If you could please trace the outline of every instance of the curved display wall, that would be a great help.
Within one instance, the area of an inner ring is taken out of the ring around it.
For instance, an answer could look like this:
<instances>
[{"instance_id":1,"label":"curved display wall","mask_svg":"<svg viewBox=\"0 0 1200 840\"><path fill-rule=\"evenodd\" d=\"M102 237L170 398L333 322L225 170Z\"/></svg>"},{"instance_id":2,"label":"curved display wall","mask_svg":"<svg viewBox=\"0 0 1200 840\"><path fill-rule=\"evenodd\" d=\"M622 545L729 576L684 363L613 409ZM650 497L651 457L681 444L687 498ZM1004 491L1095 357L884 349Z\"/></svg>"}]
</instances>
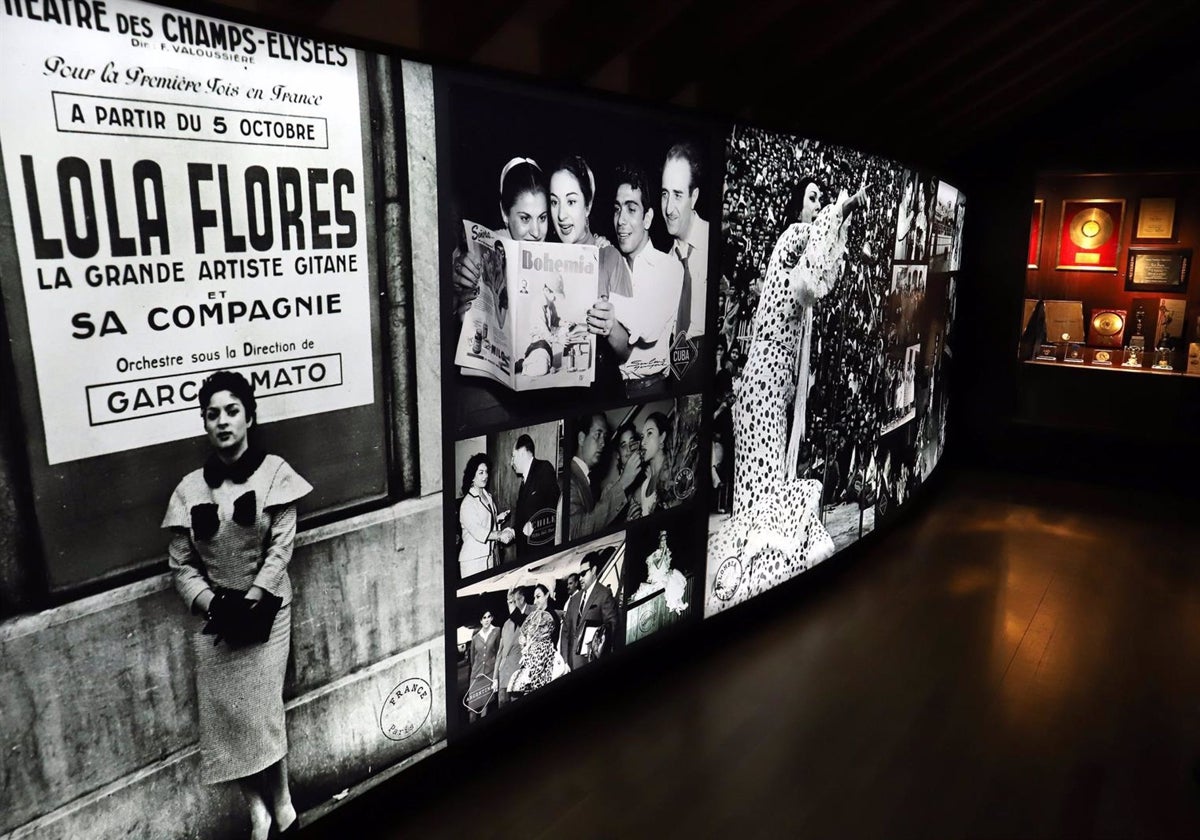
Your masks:
<instances>
[{"instance_id":1,"label":"curved display wall","mask_svg":"<svg viewBox=\"0 0 1200 840\"><path fill-rule=\"evenodd\" d=\"M479 725L502 725L525 697L661 632L678 632L800 574L885 523L935 468L943 449L965 199L954 186L901 164L816 140L435 67L127 0L100 4L12 4L1 17L10 90L0 104L4 199L0 204L0 273L16 396L5 428L23 426L25 458L5 458L0 479L28 502L4 533L4 545L38 545L3 558L0 675L10 689L0 717L5 785L0 836L238 835L249 817L233 780L264 769L287 781L297 811L310 814L417 761ZM201 383L221 369L243 375L255 399L224 379L200 416ZM268 712L252 722L231 713L230 679Z\"/></svg>"}]
</instances>

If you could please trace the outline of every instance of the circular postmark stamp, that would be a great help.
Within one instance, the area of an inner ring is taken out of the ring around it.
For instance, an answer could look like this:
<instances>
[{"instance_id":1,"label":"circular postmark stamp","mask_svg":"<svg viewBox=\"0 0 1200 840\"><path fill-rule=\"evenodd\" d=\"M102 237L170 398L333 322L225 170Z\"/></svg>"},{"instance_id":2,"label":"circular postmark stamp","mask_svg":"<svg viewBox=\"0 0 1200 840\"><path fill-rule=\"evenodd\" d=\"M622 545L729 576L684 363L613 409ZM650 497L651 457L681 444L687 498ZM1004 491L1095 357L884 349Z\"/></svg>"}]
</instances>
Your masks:
<instances>
[{"instance_id":1,"label":"circular postmark stamp","mask_svg":"<svg viewBox=\"0 0 1200 840\"><path fill-rule=\"evenodd\" d=\"M679 501L684 501L690 498L694 494L696 487L695 472L689 467L684 467L676 473L674 485L674 494Z\"/></svg>"},{"instance_id":2,"label":"circular postmark stamp","mask_svg":"<svg viewBox=\"0 0 1200 840\"><path fill-rule=\"evenodd\" d=\"M657 610L648 609L644 609L641 614L638 621L638 630L641 637L656 632L659 628L659 616Z\"/></svg>"},{"instance_id":3,"label":"circular postmark stamp","mask_svg":"<svg viewBox=\"0 0 1200 840\"><path fill-rule=\"evenodd\" d=\"M430 685L426 680L414 677L404 680L391 691L384 702L380 715L380 727L384 735L390 740L399 741L404 740L416 733L427 721L432 710L432 691Z\"/></svg>"},{"instance_id":4,"label":"circular postmark stamp","mask_svg":"<svg viewBox=\"0 0 1200 840\"><path fill-rule=\"evenodd\" d=\"M718 568L714 579L713 592L718 599L725 601L730 600L738 590L742 579L743 571L742 565L738 558L732 556L725 559Z\"/></svg>"}]
</instances>

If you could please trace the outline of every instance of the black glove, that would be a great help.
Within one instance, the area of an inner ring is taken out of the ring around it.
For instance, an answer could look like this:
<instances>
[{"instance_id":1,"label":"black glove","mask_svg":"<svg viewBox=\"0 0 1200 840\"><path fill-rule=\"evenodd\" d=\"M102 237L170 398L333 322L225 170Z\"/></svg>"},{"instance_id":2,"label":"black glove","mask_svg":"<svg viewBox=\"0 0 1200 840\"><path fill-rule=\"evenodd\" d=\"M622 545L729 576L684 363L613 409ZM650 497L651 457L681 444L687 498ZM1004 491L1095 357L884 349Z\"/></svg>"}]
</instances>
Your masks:
<instances>
[{"instance_id":1,"label":"black glove","mask_svg":"<svg viewBox=\"0 0 1200 840\"><path fill-rule=\"evenodd\" d=\"M217 636L215 643L224 641L233 648L265 642L269 638L275 617L282 605L281 597L266 592L258 602L246 598L245 593L232 590L218 590L209 608L207 622L201 633Z\"/></svg>"},{"instance_id":2,"label":"black glove","mask_svg":"<svg viewBox=\"0 0 1200 840\"><path fill-rule=\"evenodd\" d=\"M207 611L207 621L202 631L204 635L215 635L218 643L223 638L228 638L230 631L238 620L237 613L239 609L237 602L242 599L239 594L217 589Z\"/></svg>"},{"instance_id":3,"label":"black glove","mask_svg":"<svg viewBox=\"0 0 1200 840\"><path fill-rule=\"evenodd\" d=\"M241 636L246 644L266 642L270 635L274 620L282 605L282 599L265 591L260 600L256 602L243 598Z\"/></svg>"}]
</instances>

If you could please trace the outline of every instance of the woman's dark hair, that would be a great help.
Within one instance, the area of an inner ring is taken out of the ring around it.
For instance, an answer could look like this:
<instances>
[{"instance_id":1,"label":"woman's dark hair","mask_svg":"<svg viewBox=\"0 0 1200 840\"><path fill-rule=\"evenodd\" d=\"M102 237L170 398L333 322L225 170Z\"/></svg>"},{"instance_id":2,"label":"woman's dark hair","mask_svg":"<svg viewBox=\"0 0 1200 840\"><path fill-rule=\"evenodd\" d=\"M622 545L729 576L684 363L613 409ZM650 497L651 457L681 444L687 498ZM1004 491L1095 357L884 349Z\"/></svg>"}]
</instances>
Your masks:
<instances>
[{"instance_id":1,"label":"woman's dark hair","mask_svg":"<svg viewBox=\"0 0 1200 840\"><path fill-rule=\"evenodd\" d=\"M815 185L820 189L823 203L827 202L828 196L825 183L818 177L814 175L805 175L797 181L782 216L784 231L791 225L800 221L803 208L806 189L809 184Z\"/></svg>"},{"instance_id":2,"label":"woman's dark hair","mask_svg":"<svg viewBox=\"0 0 1200 840\"><path fill-rule=\"evenodd\" d=\"M541 169L531 162L520 162L515 164L505 173L501 183L500 198L501 206L505 214L509 213L519 197L526 193L533 193L548 196L548 190Z\"/></svg>"},{"instance_id":3,"label":"woman's dark hair","mask_svg":"<svg viewBox=\"0 0 1200 840\"><path fill-rule=\"evenodd\" d=\"M670 421L666 414L660 411L656 411L647 416L646 422L653 421L661 435L664 439L669 436L671 428Z\"/></svg>"},{"instance_id":4,"label":"woman's dark hair","mask_svg":"<svg viewBox=\"0 0 1200 840\"><path fill-rule=\"evenodd\" d=\"M221 370L212 374L204 380L199 390L198 399L202 414L206 410L213 395L221 391L228 391L241 402L250 420L256 419L257 402L254 393L254 386L241 374L233 371Z\"/></svg>"},{"instance_id":5,"label":"woman's dark hair","mask_svg":"<svg viewBox=\"0 0 1200 840\"><path fill-rule=\"evenodd\" d=\"M590 168L583 157L579 155L568 155L561 159L553 172L565 171L571 174L578 181L583 196L585 205L591 205L594 195L594 180Z\"/></svg>"},{"instance_id":6,"label":"woman's dark hair","mask_svg":"<svg viewBox=\"0 0 1200 840\"><path fill-rule=\"evenodd\" d=\"M551 592L548 587L541 583L537 583L534 588L535 591L540 590L545 594L548 600L552 600L553 597Z\"/></svg>"},{"instance_id":7,"label":"woman's dark hair","mask_svg":"<svg viewBox=\"0 0 1200 840\"><path fill-rule=\"evenodd\" d=\"M462 492L463 496L467 495L479 466L482 464L487 466L490 474L491 467L489 457L484 453L476 453L469 458L465 468L462 480Z\"/></svg>"}]
</instances>

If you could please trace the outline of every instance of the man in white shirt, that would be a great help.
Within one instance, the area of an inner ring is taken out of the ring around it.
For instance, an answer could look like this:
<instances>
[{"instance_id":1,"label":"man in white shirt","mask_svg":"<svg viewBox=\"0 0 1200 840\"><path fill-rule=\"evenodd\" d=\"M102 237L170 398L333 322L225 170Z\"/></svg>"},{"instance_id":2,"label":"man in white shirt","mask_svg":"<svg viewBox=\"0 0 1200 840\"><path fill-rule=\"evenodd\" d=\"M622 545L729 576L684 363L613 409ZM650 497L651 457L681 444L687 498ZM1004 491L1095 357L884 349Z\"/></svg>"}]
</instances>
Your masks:
<instances>
[{"instance_id":1,"label":"man in white shirt","mask_svg":"<svg viewBox=\"0 0 1200 840\"><path fill-rule=\"evenodd\" d=\"M692 142L680 142L668 149L663 169L661 189L661 207L666 228L673 238L671 254L680 264L684 271L684 282L677 320L677 330L694 340L703 335L705 330L705 311L709 250L709 223L700 217L695 209L698 201L701 175L701 160L698 148Z\"/></svg>"},{"instance_id":2,"label":"man in white shirt","mask_svg":"<svg viewBox=\"0 0 1200 840\"><path fill-rule=\"evenodd\" d=\"M680 261L655 249L651 243L649 232L653 218L653 210L645 205L650 192L645 174L634 166L618 166L613 219L618 248L631 269L632 297L611 296L615 316L629 334L630 356L619 366L627 396L634 398L646 397L665 391L670 367L670 347L681 303L680 298L684 280L684 267Z\"/></svg>"}]
</instances>

